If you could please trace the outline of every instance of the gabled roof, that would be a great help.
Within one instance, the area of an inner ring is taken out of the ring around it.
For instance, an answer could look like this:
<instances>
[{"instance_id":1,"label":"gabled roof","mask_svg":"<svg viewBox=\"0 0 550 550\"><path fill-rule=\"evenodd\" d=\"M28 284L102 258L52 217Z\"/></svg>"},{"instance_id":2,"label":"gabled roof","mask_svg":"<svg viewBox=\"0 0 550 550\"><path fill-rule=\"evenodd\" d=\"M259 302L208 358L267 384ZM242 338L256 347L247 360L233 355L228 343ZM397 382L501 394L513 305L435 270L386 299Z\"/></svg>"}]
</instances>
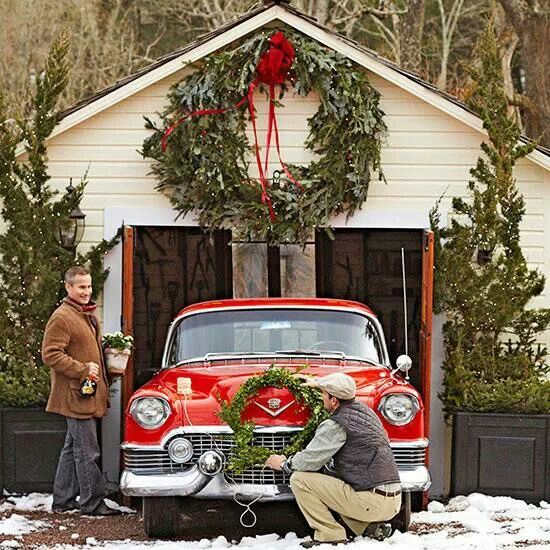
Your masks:
<instances>
[{"instance_id":1,"label":"gabled roof","mask_svg":"<svg viewBox=\"0 0 550 550\"><path fill-rule=\"evenodd\" d=\"M324 26L290 6L276 1L267 2L214 31L204 35L184 47L162 57L150 65L91 96L79 102L62 113L62 119L49 137L53 137L61 133L134 94L152 84L180 70L185 65L196 61L274 21L279 21L287 25L349 58L353 61L474 129L486 134L481 121L469 108L454 97L440 90L414 73L405 70L371 50L340 34ZM538 146L527 158L550 171L550 150Z\"/></svg>"}]
</instances>

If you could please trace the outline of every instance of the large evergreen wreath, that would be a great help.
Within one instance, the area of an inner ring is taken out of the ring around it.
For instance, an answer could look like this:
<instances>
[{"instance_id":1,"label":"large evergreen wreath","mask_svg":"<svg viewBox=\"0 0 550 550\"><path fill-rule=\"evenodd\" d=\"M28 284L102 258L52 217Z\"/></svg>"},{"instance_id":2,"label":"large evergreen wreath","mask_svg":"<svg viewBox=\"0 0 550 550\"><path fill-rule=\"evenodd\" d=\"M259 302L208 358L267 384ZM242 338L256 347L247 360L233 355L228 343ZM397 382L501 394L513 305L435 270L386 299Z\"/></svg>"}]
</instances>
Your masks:
<instances>
[{"instance_id":1,"label":"large evergreen wreath","mask_svg":"<svg viewBox=\"0 0 550 550\"><path fill-rule=\"evenodd\" d=\"M294 396L298 404L310 410L310 418L303 430L293 437L292 442L282 451L287 457L303 449L312 438L319 423L329 416L324 408L320 392L303 384L301 380L295 376L296 372L283 368L272 366L264 374L249 378L238 390L231 402L222 401L219 416L232 428L236 445L227 468L236 473L264 462L275 451L265 447L253 445L253 433L255 426L252 422L242 422L241 415L245 408L261 388L270 386L280 388L287 388Z\"/></svg>"},{"instance_id":2,"label":"large evergreen wreath","mask_svg":"<svg viewBox=\"0 0 550 550\"><path fill-rule=\"evenodd\" d=\"M221 114L194 117L173 129L168 147L164 150L161 144L163 136L184 114L204 109L231 108L246 95L249 84L254 80L258 62L268 46L270 33L262 32L241 42L236 48L208 56L197 70L172 87L169 93L170 104L161 115L162 123L158 126L146 118L146 127L155 131L144 141L142 155L154 159L152 170L159 180L157 189L168 194L173 205L182 215L193 211L197 212L200 226L210 229L232 229L234 238L249 240L265 240L272 244L305 241L317 227L330 231L330 217L343 212L351 215L365 202L372 173L377 172L380 179L384 178L380 164L381 144L386 128L379 102L380 94L370 85L365 71L343 56L292 30L285 29L284 33L294 47L296 54L289 82L280 87L280 100L290 89L303 97L314 91L319 94L320 105L318 111L309 121L310 133L304 145L318 156L307 166L291 166L290 171L302 184L301 188L285 179L269 188L269 195L276 217L271 220L265 204L261 201L262 191L258 181L248 175L248 159L251 148L245 133L248 114L246 109L233 109Z\"/></svg>"}]
</instances>

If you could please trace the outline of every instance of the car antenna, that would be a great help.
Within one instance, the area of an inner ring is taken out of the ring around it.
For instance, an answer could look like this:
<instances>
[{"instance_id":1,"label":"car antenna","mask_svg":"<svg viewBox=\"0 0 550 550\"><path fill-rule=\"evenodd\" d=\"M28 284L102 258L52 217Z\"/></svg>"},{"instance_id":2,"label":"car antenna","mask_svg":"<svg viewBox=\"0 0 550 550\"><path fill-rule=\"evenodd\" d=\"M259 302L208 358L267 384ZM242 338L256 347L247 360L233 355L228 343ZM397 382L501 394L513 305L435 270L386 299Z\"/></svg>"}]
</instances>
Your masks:
<instances>
[{"instance_id":1,"label":"car antenna","mask_svg":"<svg viewBox=\"0 0 550 550\"><path fill-rule=\"evenodd\" d=\"M404 326L405 351L405 355L409 356L408 349L408 322L407 299L406 277L405 260L405 251L403 246L401 250L402 275L403 295ZM408 370L405 377L407 380L409 379Z\"/></svg>"}]
</instances>

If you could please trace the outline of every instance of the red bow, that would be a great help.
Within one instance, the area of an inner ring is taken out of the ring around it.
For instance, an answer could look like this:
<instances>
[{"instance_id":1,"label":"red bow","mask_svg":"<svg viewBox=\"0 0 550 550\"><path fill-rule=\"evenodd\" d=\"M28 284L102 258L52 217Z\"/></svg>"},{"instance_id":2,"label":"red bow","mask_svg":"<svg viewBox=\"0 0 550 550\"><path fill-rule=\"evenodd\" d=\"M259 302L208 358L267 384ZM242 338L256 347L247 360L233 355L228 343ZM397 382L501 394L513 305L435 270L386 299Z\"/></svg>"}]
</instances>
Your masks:
<instances>
[{"instance_id":1,"label":"red bow","mask_svg":"<svg viewBox=\"0 0 550 550\"><path fill-rule=\"evenodd\" d=\"M262 203L268 205L271 220L275 221L275 215L268 192L269 183L265 175L267 171L272 134L275 129L275 138L278 157L287 177L301 189L301 185L292 175L281 158L277 123L275 113L275 85L281 84L288 78L295 56L294 48L281 31L277 31L270 39L270 46L261 57L256 70L256 77L249 86L247 95L233 106L219 109L205 109L186 114L166 130L161 140L162 151L166 150L168 138L180 124L190 117L214 114L220 114L241 107L244 103L248 102L254 134L255 144L255 153L262 190ZM263 167L261 161L258 143L253 94L255 89L259 83L269 84L270 98L268 120L268 128L266 140L266 153Z\"/></svg>"},{"instance_id":2,"label":"red bow","mask_svg":"<svg viewBox=\"0 0 550 550\"><path fill-rule=\"evenodd\" d=\"M257 68L257 80L267 84L281 84L287 79L295 57L295 52L293 47L281 31L277 31L270 39L270 46L266 52L262 55Z\"/></svg>"}]
</instances>

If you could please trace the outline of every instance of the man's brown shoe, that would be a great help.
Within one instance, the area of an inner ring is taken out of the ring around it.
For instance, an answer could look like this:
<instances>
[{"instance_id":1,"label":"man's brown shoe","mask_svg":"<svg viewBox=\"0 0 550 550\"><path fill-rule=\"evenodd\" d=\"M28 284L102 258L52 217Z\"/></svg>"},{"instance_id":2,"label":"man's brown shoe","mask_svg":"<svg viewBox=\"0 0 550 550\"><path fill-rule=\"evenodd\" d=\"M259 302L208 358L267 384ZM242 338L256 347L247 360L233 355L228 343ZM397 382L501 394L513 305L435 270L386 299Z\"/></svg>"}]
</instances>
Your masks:
<instances>
[{"instance_id":1,"label":"man's brown shoe","mask_svg":"<svg viewBox=\"0 0 550 550\"><path fill-rule=\"evenodd\" d=\"M68 503L64 505L52 505L52 512L57 513L62 513L75 511L80 510L80 506L79 504L76 500Z\"/></svg>"},{"instance_id":2,"label":"man's brown shoe","mask_svg":"<svg viewBox=\"0 0 550 550\"><path fill-rule=\"evenodd\" d=\"M97 506L95 510L87 515L94 516L110 516L119 515L122 513L120 510L111 508L107 506L103 501Z\"/></svg>"}]
</instances>

